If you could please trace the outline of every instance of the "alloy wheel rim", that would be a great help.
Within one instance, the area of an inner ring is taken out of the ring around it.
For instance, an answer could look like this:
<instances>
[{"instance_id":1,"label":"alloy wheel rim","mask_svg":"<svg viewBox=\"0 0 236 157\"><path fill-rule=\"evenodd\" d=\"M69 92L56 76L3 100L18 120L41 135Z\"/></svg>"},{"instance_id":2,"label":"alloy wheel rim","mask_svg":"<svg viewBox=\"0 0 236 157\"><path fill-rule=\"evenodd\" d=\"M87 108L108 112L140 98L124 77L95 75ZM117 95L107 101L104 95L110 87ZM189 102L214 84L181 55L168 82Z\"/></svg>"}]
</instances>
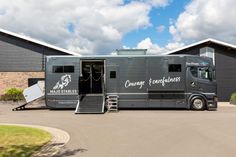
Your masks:
<instances>
[{"instance_id":1,"label":"alloy wheel rim","mask_svg":"<svg viewBox=\"0 0 236 157\"><path fill-rule=\"evenodd\" d=\"M194 107L197 109L201 109L203 106L203 101L200 99L195 99L193 102Z\"/></svg>"}]
</instances>

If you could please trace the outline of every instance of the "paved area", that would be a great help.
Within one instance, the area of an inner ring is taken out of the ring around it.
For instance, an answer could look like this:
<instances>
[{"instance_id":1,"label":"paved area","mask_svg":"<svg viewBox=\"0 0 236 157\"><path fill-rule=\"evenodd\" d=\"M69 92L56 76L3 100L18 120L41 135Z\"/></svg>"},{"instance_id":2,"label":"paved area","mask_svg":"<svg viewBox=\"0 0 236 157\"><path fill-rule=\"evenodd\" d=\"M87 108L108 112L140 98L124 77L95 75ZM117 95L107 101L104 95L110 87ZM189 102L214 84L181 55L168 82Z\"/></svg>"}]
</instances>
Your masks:
<instances>
[{"instance_id":1,"label":"paved area","mask_svg":"<svg viewBox=\"0 0 236 157\"><path fill-rule=\"evenodd\" d=\"M70 134L70 140L66 146L58 156L91 157L95 156L98 157L118 157L122 156L131 157L154 157L152 156L168 157L172 156L177 157L206 157L236 157L236 106L225 103L220 103L217 111L203 111L173 110L123 110L117 113L95 114L74 115L72 110L37 110L11 111L12 106L8 105L0 105L0 123L6 122L11 123L20 123L46 126L58 128L64 130Z\"/></svg>"},{"instance_id":2,"label":"paved area","mask_svg":"<svg viewBox=\"0 0 236 157\"><path fill-rule=\"evenodd\" d=\"M32 155L32 157L47 157L55 155L59 153L61 148L63 148L68 142L70 138L69 134L66 132L60 129L49 127L42 126L36 125L17 124L10 123L0 123L0 125L11 125L22 126L36 128L47 131L48 132L52 135L52 138L50 142L44 146L37 152Z\"/></svg>"}]
</instances>

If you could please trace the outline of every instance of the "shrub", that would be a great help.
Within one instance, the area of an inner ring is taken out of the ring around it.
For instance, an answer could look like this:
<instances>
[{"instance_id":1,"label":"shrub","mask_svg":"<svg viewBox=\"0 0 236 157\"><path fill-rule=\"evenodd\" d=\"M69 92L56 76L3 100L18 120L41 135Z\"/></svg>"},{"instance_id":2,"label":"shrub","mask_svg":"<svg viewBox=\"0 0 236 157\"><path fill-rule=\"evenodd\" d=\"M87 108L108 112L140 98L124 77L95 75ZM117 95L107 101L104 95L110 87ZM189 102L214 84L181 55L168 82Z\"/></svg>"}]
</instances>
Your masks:
<instances>
[{"instance_id":1,"label":"shrub","mask_svg":"<svg viewBox=\"0 0 236 157\"><path fill-rule=\"evenodd\" d=\"M6 101L11 101L9 100L16 101L24 100L23 91L22 89L12 88L11 88L7 90L6 91L1 97L1 100Z\"/></svg>"},{"instance_id":2,"label":"shrub","mask_svg":"<svg viewBox=\"0 0 236 157\"><path fill-rule=\"evenodd\" d=\"M232 94L230 100L231 101L236 100L236 92Z\"/></svg>"}]
</instances>

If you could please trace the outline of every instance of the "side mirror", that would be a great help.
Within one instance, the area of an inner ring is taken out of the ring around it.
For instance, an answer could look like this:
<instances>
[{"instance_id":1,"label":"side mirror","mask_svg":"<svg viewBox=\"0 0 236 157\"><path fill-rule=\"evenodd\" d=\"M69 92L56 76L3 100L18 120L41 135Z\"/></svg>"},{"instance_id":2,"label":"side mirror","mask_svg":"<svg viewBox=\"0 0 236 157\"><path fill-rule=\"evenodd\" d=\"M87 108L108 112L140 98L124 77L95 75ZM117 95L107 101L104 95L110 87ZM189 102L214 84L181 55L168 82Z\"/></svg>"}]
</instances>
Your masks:
<instances>
[{"instance_id":1,"label":"side mirror","mask_svg":"<svg viewBox=\"0 0 236 157\"><path fill-rule=\"evenodd\" d=\"M212 81L213 81L214 75L214 67L210 67L209 70L209 80Z\"/></svg>"},{"instance_id":2,"label":"side mirror","mask_svg":"<svg viewBox=\"0 0 236 157\"><path fill-rule=\"evenodd\" d=\"M212 81L213 81L213 72L211 71L209 71L209 80Z\"/></svg>"}]
</instances>

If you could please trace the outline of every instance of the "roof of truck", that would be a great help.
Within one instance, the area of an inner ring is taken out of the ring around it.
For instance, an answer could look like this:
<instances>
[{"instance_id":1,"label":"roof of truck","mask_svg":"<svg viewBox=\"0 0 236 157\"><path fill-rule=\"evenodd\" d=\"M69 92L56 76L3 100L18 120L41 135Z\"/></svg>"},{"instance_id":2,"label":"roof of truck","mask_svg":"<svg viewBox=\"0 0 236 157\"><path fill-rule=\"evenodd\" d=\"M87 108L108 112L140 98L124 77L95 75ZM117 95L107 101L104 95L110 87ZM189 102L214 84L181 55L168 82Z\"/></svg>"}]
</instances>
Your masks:
<instances>
[{"instance_id":1,"label":"roof of truck","mask_svg":"<svg viewBox=\"0 0 236 157\"><path fill-rule=\"evenodd\" d=\"M179 57L183 57L187 56L196 57L201 57L199 56L194 55L182 54L177 54L175 55L95 55L79 56L67 56L55 55L47 56L48 58L59 57L68 57L77 58L75 57L82 58L87 58L91 59L104 58L129 58L144 57L144 58L147 57L174 57L172 56Z\"/></svg>"}]
</instances>

